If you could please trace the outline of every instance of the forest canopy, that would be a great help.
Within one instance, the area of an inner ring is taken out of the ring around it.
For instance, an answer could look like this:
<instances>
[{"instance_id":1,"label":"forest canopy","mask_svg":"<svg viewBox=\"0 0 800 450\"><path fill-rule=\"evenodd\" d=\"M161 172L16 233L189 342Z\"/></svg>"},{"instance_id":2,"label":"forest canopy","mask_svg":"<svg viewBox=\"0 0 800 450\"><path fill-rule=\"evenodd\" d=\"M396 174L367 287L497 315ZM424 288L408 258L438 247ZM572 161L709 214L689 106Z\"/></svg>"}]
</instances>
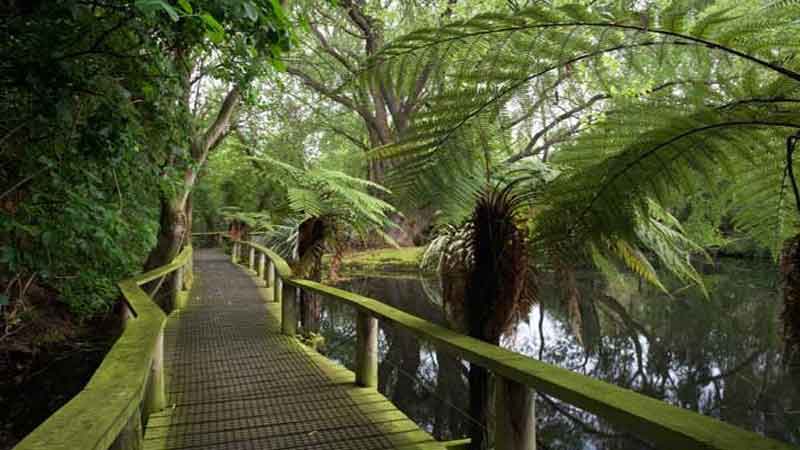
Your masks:
<instances>
[{"instance_id":1,"label":"forest canopy","mask_svg":"<svg viewBox=\"0 0 800 450\"><path fill-rule=\"evenodd\" d=\"M542 280L555 280L572 332L582 340L595 299L582 298L575 274L591 269L611 280L634 276L669 300L688 290L710 301L703 270L722 256L761 258L773 269L782 294L786 361L800 368L800 196L794 163L800 130L800 3L793 1L737 0L569 1L493 0L0 0L0 350L30 354L60 338L43 338L53 316L74 327L111 316L119 301L118 281L171 262L185 247L204 245L192 232L230 232L236 237L255 235L288 259L296 273L319 282L326 276L334 282L345 255L359 250L418 246L427 269L438 273L448 326L497 346L539 305ZM463 371L474 390L470 399L473 448L487 447L488 372L476 366ZM303 332L318 334L322 315L318 297L300 294Z\"/></svg>"}]
</instances>

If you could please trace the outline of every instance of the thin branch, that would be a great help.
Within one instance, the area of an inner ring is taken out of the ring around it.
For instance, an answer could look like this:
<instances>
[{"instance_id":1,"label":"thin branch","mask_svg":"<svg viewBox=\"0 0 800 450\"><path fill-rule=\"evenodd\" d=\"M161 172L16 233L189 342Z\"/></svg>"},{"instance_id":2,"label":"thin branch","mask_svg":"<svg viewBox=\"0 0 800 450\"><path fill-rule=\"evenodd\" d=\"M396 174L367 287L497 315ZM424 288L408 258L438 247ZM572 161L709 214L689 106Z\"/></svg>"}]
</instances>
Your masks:
<instances>
[{"instance_id":1,"label":"thin branch","mask_svg":"<svg viewBox=\"0 0 800 450\"><path fill-rule=\"evenodd\" d=\"M50 165L45 165L45 166L15 184L7 190L0 195L0 199L2 199L15 191L23 185L30 181L40 174L46 170L50 169Z\"/></svg>"},{"instance_id":2,"label":"thin branch","mask_svg":"<svg viewBox=\"0 0 800 450\"><path fill-rule=\"evenodd\" d=\"M520 152L507 158L504 162L506 164L510 164L519 161L519 160L535 156L547 151L555 145L569 140L569 139L580 131L585 127L575 126L563 134L555 138L545 140L542 145L535 148L530 149L530 151L524 153Z\"/></svg>"},{"instance_id":3,"label":"thin branch","mask_svg":"<svg viewBox=\"0 0 800 450\"><path fill-rule=\"evenodd\" d=\"M529 156L535 145L545 134L561 123L572 118L577 114L589 108L599 101L610 98L610 96L605 94L599 94L590 98L587 102L572 109L556 117L555 119L533 135L526 147L516 155L513 156L506 160L506 162L513 162L523 158Z\"/></svg>"},{"instance_id":4,"label":"thin branch","mask_svg":"<svg viewBox=\"0 0 800 450\"><path fill-rule=\"evenodd\" d=\"M352 73L356 73L357 71L356 67L349 61L344 56L331 46L323 34L314 26L310 24L310 28L313 34L324 50L324 51L330 55L340 63L347 70Z\"/></svg>"},{"instance_id":5,"label":"thin branch","mask_svg":"<svg viewBox=\"0 0 800 450\"><path fill-rule=\"evenodd\" d=\"M321 82L313 78L309 75L298 68L293 66L288 66L286 72L300 79L303 83L303 84L326 97L354 111L359 111L362 109L353 100L342 95L327 87Z\"/></svg>"}]
</instances>

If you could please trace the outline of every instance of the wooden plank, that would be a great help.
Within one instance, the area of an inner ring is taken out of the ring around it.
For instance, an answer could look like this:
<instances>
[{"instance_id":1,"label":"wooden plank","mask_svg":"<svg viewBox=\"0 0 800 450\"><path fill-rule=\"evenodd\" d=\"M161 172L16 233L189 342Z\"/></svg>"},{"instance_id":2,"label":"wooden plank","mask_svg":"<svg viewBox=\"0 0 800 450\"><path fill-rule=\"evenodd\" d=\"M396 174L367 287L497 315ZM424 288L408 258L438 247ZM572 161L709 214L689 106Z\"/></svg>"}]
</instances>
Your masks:
<instances>
[{"instance_id":1,"label":"wooden plank","mask_svg":"<svg viewBox=\"0 0 800 450\"><path fill-rule=\"evenodd\" d=\"M167 352L175 358L169 366L171 401L177 406L150 416L144 446L146 450L253 448L297 448L322 450L329 448L375 449L414 444L436 444L433 440L375 389L355 386L353 372L334 363L297 340L280 334L281 304L269 301L269 292L241 266L235 267L221 255L214 260L213 269L224 273L207 273L202 260L195 265L202 278L203 295L190 297L188 310L170 317L167 332L171 348ZM223 284L230 287L230 294L214 287ZM445 450L444 446L430 445L430 450ZM236 272L228 274L226 266Z\"/></svg>"}]
</instances>

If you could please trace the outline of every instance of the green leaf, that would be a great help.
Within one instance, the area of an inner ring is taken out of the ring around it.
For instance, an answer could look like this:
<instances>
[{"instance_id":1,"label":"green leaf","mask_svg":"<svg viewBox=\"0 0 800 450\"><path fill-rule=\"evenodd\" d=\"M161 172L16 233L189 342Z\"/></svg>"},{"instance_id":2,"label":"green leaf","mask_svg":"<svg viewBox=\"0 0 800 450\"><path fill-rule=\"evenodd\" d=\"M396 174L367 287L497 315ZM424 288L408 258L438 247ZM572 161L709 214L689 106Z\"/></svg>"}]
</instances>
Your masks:
<instances>
[{"instance_id":1,"label":"green leaf","mask_svg":"<svg viewBox=\"0 0 800 450\"><path fill-rule=\"evenodd\" d=\"M282 22L287 23L288 19L281 4L280 4L279 0L270 0L271 5L276 17Z\"/></svg>"},{"instance_id":2,"label":"green leaf","mask_svg":"<svg viewBox=\"0 0 800 450\"><path fill-rule=\"evenodd\" d=\"M190 3L186 0L178 0L178 4L187 14L191 14L193 13L193 9Z\"/></svg>"},{"instance_id":3,"label":"green leaf","mask_svg":"<svg viewBox=\"0 0 800 450\"><path fill-rule=\"evenodd\" d=\"M273 58L270 60L273 67L275 69L280 72L284 72L288 69L287 68L285 64L281 59L277 58Z\"/></svg>"},{"instance_id":4,"label":"green leaf","mask_svg":"<svg viewBox=\"0 0 800 450\"><path fill-rule=\"evenodd\" d=\"M300 17L300 21L299 23L301 30L302 30L307 33L311 33L311 30L310 23L307 16L304 15Z\"/></svg>"},{"instance_id":5,"label":"green leaf","mask_svg":"<svg viewBox=\"0 0 800 450\"><path fill-rule=\"evenodd\" d=\"M218 43L222 41L224 37L224 28L213 16L208 13L203 13L200 17L206 25L207 29L207 35L214 43Z\"/></svg>"},{"instance_id":6,"label":"green leaf","mask_svg":"<svg viewBox=\"0 0 800 450\"><path fill-rule=\"evenodd\" d=\"M270 59L272 66L278 71L282 72L286 71L286 64L282 61L281 56L282 51L279 45L273 44L270 49L270 52L272 56Z\"/></svg>"},{"instance_id":7,"label":"green leaf","mask_svg":"<svg viewBox=\"0 0 800 450\"><path fill-rule=\"evenodd\" d=\"M173 7L162 0L138 0L135 2L135 6L142 11L146 13L152 12L156 10L160 9L164 11L169 15L172 20L176 22L180 20L180 17L177 12Z\"/></svg>"}]
</instances>

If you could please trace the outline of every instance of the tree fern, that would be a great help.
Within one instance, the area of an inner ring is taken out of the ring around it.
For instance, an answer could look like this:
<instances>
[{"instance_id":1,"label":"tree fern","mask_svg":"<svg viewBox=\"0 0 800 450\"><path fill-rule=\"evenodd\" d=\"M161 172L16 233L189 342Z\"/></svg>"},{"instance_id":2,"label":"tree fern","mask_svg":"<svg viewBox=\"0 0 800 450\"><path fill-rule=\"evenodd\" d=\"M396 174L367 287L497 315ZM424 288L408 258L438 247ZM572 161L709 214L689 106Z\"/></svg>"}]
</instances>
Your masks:
<instances>
[{"instance_id":1,"label":"tree fern","mask_svg":"<svg viewBox=\"0 0 800 450\"><path fill-rule=\"evenodd\" d=\"M454 59L440 65L438 75L446 86L418 116L402 142L380 149L373 157L418 162L400 166L400 177L411 179L426 171L424 163L441 157L474 159L474 151L454 152L453 144L471 136L463 145L477 145L475 129L490 137L503 130L511 107L533 92L548 99L565 90L541 91L562 79L585 98L598 93L606 97L602 109L595 109L577 134L558 144L554 161L567 169L534 199L538 213L535 238L560 249L560 243L569 243L585 254L599 251L638 267L640 275L652 278L638 247L649 248L682 278L698 279L682 262L692 247L680 236L680 230L655 212L653 202L664 205L712 180L729 180L728 187L737 194L736 223L772 247L788 234L794 220L786 196L784 141L800 127L800 64L792 57L800 45L800 5L795 3L719 2L710 7L688 2L675 2L662 8L648 3L631 8L600 6L534 7L512 15L485 15L437 29L419 30L391 44L384 52L381 76L394 80L413 67L420 53L437 51ZM650 224L645 234L642 223Z\"/></svg>"},{"instance_id":2,"label":"tree fern","mask_svg":"<svg viewBox=\"0 0 800 450\"><path fill-rule=\"evenodd\" d=\"M375 191L388 193L388 190L373 182L349 176L343 173L320 168L302 169L266 156L252 158L258 162L263 174L286 187L289 206L295 213L284 221L281 236L276 239L283 242L288 239L287 230L309 218L323 218L335 224L335 230L354 230L356 234L363 237L374 231L393 244L391 238L382 231L393 224L388 216L396 212L395 208L387 202L368 193L368 189Z\"/></svg>"}]
</instances>

